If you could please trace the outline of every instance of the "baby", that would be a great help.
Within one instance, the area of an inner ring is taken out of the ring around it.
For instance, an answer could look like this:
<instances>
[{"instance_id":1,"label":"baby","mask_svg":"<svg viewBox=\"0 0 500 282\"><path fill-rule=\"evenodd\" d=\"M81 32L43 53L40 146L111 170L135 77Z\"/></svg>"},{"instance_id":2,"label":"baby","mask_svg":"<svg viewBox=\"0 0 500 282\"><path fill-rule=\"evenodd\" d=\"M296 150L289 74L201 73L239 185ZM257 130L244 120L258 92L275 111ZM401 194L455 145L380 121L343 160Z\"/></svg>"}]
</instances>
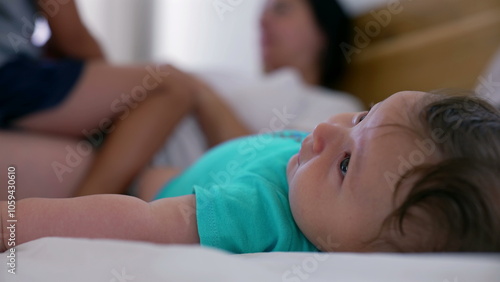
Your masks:
<instances>
[{"instance_id":1,"label":"baby","mask_svg":"<svg viewBox=\"0 0 500 282\"><path fill-rule=\"evenodd\" d=\"M266 134L237 139L221 145L209 152L193 166L160 188L154 201L149 203L137 198L119 195L102 195L63 199L26 199L16 202L16 244L48 236L108 238L179 244L201 244L239 253L271 251L332 251L363 252L386 251L397 252L500 251L500 113L485 102L473 97L456 97L418 92L400 92L377 104L368 112L337 115L318 125L312 134L290 131ZM8 210L6 201L0 204L3 236L0 245L0 252L9 247L7 229Z\"/></svg>"}]
</instances>

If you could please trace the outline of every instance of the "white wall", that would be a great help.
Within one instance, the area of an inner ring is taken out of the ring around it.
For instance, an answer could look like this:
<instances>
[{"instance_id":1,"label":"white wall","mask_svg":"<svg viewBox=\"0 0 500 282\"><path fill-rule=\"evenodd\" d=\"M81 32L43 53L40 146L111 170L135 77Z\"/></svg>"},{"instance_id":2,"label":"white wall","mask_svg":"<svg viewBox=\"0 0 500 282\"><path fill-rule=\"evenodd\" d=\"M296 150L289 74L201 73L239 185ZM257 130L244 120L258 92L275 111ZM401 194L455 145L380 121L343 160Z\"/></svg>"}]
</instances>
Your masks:
<instances>
[{"instance_id":1,"label":"white wall","mask_svg":"<svg viewBox=\"0 0 500 282\"><path fill-rule=\"evenodd\" d=\"M160 62L172 62L184 68L197 70L204 69L217 69L231 71L236 70L243 73L254 75L260 72L258 19L265 0L78 0L85 20L103 44L108 55L115 62L155 61ZM384 4L390 0L341 0L351 14L355 15ZM217 10L214 3L226 3L229 10Z\"/></svg>"},{"instance_id":2,"label":"white wall","mask_svg":"<svg viewBox=\"0 0 500 282\"><path fill-rule=\"evenodd\" d=\"M112 61L120 63L126 63L151 60L153 29L154 18L151 16L154 9L154 0L77 0L78 5L83 19L102 45L107 55Z\"/></svg>"},{"instance_id":3,"label":"white wall","mask_svg":"<svg viewBox=\"0 0 500 282\"><path fill-rule=\"evenodd\" d=\"M153 56L157 60L172 60L188 68L218 68L231 70L235 69L250 73L254 73L260 71L260 64L257 64L259 51L258 46L259 39L258 28L258 20L263 0L234 0L235 6L228 6L230 10L222 11L215 8L212 1L202 0L177 0L163 1L159 4L158 11L165 11L164 16L160 17L156 24L157 29L155 46Z\"/></svg>"}]
</instances>

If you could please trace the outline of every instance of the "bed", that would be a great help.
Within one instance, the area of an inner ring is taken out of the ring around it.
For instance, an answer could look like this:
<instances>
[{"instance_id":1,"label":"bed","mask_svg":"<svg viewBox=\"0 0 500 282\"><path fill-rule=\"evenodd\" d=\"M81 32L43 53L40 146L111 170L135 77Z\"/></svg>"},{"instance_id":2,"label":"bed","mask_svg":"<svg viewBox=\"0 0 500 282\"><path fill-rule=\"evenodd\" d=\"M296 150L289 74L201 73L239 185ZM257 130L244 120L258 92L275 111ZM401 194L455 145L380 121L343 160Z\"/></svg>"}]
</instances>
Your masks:
<instances>
[{"instance_id":1,"label":"bed","mask_svg":"<svg viewBox=\"0 0 500 282\"><path fill-rule=\"evenodd\" d=\"M17 266L15 275L6 272L7 258L3 254L0 260L3 269L0 273L0 281L80 282L175 281L222 281L281 281L288 282L311 281L356 281L389 282L393 281L458 282L487 282L500 281L500 256L483 254L364 254L342 253L263 253L240 255L233 255L216 250L197 246L164 246L137 242L58 238L44 238L21 245L16 252Z\"/></svg>"}]
</instances>

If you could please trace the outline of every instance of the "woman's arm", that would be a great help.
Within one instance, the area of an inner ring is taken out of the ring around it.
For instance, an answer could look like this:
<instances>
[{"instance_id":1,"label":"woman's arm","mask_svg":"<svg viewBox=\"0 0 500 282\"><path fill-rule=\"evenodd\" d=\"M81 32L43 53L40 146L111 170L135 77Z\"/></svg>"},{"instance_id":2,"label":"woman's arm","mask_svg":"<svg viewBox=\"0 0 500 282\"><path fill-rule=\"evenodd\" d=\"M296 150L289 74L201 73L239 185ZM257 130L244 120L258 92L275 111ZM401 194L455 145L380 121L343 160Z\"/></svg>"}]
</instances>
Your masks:
<instances>
[{"instance_id":1,"label":"woman's arm","mask_svg":"<svg viewBox=\"0 0 500 282\"><path fill-rule=\"evenodd\" d=\"M61 237L92 238L104 238L143 241L168 244L199 244L199 239L197 227L195 195L191 195L173 198L167 198L148 203L134 197L119 195L96 195L90 196L66 199L26 199L16 202L16 245L44 237L54 236ZM7 202L0 202L0 208L2 224L2 237L0 243L0 252L6 251L8 242L7 225Z\"/></svg>"},{"instance_id":2,"label":"woman's arm","mask_svg":"<svg viewBox=\"0 0 500 282\"><path fill-rule=\"evenodd\" d=\"M64 3L58 3L62 1L44 0L38 1L40 11L44 11L44 7L53 7L46 12L48 21L52 34L47 46L50 55L60 57L68 57L85 60L95 59L99 60L104 58L103 52L97 42L84 25L80 18L76 4L74 0L64 1Z\"/></svg>"}]
</instances>

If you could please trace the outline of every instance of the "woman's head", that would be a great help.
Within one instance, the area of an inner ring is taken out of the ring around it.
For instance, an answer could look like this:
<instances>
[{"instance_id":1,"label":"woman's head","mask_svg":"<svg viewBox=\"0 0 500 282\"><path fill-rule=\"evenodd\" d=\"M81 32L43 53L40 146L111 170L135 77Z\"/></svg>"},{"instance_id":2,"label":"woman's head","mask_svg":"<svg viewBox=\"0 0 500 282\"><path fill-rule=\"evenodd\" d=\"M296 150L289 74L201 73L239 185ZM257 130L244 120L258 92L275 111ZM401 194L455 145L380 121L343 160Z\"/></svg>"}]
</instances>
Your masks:
<instances>
[{"instance_id":1,"label":"woman's head","mask_svg":"<svg viewBox=\"0 0 500 282\"><path fill-rule=\"evenodd\" d=\"M261 19L262 39L262 55L265 71L269 72L284 67L294 67L300 71L308 83L331 87L342 74L345 67L345 58L339 46L341 42L350 42L350 21L346 14L335 0L268 0L266 7Z\"/></svg>"},{"instance_id":2,"label":"woman's head","mask_svg":"<svg viewBox=\"0 0 500 282\"><path fill-rule=\"evenodd\" d=\"M372 108L370 112L338 115L319 125L303 143L300 154L290 160L287 171L290 188L290 201L292 212L297 223L306 236L322 250L334 251L321 243L331 241L338 251L456 251L491 250L500 248L498 239L500 211L494 201L500 201L499 175L500 149L499 114L480 100L474 98L456 97L450 98L440 95L418 92L402 92L394 95ZM473 242L485 241L483 248Z\"/></svg>"}]
</instances>

